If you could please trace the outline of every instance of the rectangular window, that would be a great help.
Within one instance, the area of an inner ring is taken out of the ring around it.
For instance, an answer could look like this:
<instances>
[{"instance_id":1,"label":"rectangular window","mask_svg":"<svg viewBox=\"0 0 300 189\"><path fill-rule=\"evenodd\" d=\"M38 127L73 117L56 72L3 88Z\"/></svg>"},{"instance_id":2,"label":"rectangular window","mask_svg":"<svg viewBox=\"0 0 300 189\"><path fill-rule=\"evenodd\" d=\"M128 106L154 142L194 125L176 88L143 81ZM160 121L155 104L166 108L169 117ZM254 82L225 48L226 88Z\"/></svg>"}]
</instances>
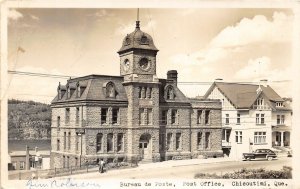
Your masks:
<instances>
[{"instance_id":1,"label":"rectangular window","mask_svg":"<svg viewBox=\"0 0 300 189\"><path fill-rule=\"evenodd\" d=\"M152 109L147 109L147 123L148 125L152 125L152 118L153 120L152 115Z\"/></svg>"},{"instance_id":2,"label":"rectangular window","mask_svg":"<svg viewBox=\"0 0 300 189\"><path fill-rule=\"evenodd\" d=\"M256 114L256 124L259 124L260 122L259 116L260 118L259 114Z\"/></svg>"},{"instance_id":3,"label":"rectangular window","mask_svg":"<svg viewBox=\"0 0 300 189\"><path fill-rule=\"evenodd\" d=\"M261 114L261 124L264 124L265 123L264 118L264 114Z\"/></svg>"},{"instance_id":4,"label":"rectangular window","mask_svg":"<svg viewBox=\"0 0 300 189\"><path fill-rule=\"evenodd\" d=\"M67 146L66 141L66 132L64 132L64 150L66 150L66 144Z\"/></svg>"},{"instance_id":5,"label":"rectangular window","mask_svg":"<svg viewBox=\"0 0 300 189\"><path fill-rule=\"evenodd\" d=\"M20 170L26 169L25 168L25 162L24 161L20 161Z\"/></svg>"},{"instance_id":6,"label":"rectangular window","mask_svg":"<svg viewBox=\"0 0 300 189\"><path fill-rule=\"evenodd\" d=\"M235 135L236 143L242 143L242 131L235 131L236 135L236 137Z\"/></svg>"},{"instance_id":7,"label":"rectangular window","mask_svg":"<svg viewBox=\"0 0 300 189\"><path fill-rule=\"evenodd\" d=\"M68 157L67 155L67 165L65 166L69 167L70 159L69 155Z\"/></svg>"},{"instance_id":8,"label":"rectangular window","mask_svg":"<svg viewBox=\"0 0 300 189\"><path fill-rule=\"evenodd\" d=\"M78 165L78 159L79 158L75 157L75 167L79 166Z\"/></svg>"},{"instance_id":9,"label":"rectangular window","mask_svg":"<svg viewBox=\"0 0 300 189\"><path fill-rule=\"evenodd\" d=\"M176 133L176 150L182 149L181 148L181 133Z\"/></svg>"},{"instance_id":10,"label":"rectangular window","mask_svg":"<svg viewBox=\"0 0 300 189\"><path fill-rule=\"evenodd\" d=\"M112 113L112 124L118 124L119 123L118 119L119 121L119 108L113 108Z\"/></svg>"},{"instance_id":11,"label":"rectangular window","mask_svg":"<svg viewBox=\"0 0 300 189\"><path fill-rule=\"evenodd\" d=\"M98 133L96 136L96 152L101 152L102 150L102 146L103 134L102 133Z\"/></svg>"},{"instance_id":12,"label":"rectangular window","mask_svg":"<svg viewBox=\"0 0 300 189\"><path fill-rule=\"evenodd\" d=\"M112 152L113 150L113 134L111 133L110 132L107 136L107 152Z\"/></svg>"},{"instance_id":13,"label":"rectangular window","mask_svg":"<svg viewBox=\"0 0 300 189\"><path fill-rule=\"evenodd\" d=\"M77 152L79 149L79 136L77 132L76 135L75 141L76 139L75 144L76 144L75 149Z\"/></svg>"},{"instance_id":14,"label":"rectangular window","mask_svg":"<svg viewBox=\"0 0 300 189\"><path fill-rule=\"evenodd\" d=\"M201 149L203 149L202 140L202 132L198 132L197 135L197 144L198 150Z\"/></svg>"},{"instance_id":15,"label":"rectangular window","mask_svg":"<svg viewBox=\"0 0 300 189\"><path fill-rule=\"evenodd\" d=\"M76 116L75 120L76 124L79 124L79 116L80 112L79 114L80 110L79 112L79 107L76 107Z\"/></svg>"},{"instance_id":16,"label":"rectangular window","mask_svg":"<svg viewBox=\"0 0 300 189\"><path fill-rule=\"evenodd\" d=\"M108 109L106 108L102 108L101 111L101 124L106 124L107 123L107 119Z\"/></svg>"},{"instance_id":17,"label":"rectangular window","mask_svg":"<svg viewBox=\"0 0 300 189\"><path fill-rule=\"evenodd\" d=\"M205 125L211 124L210 123L210 110L205 110Z\"/></svg>"},{"instance_id":18,"label":"rectangular window","mask_svg":"<svg viewBox=\"0 0 300 189\"><path fill-rule=\"evenodd\" d=\"M57 126L59 129L60 125L60 116L57 116Z\"/></svg>"},{"instance_id":19,"label":"rectangular window","mask_svg":"<svg viewBox=\"0 0 300 189\"><path fill-rule=\"evenodd\" d=\"M277 115L277 123L278 125L281 124L281 118L280 120L281 116L279 115Z\"/></svg>"},{"instance_id":20,"label":"rectangular window","mask_svg":"<svg viewBox=\"0 0 300 189\"><path fill-rule=\"evenodd\" d=\"M256 114L256 124L265 124L265 120L264 115L266 114Z\"/></svg>"},{"instance_id":21,"label":"rectangular window","mask_svg":"<svg viewBox=\"0 0 300 189\"><path fill-rule=\"evenodd\" d=\"M69 132L68 139L68 150L72 149L71 148L71 132Z\"/></svg>"},{"instance_id":22,"label":"rectangular window","mask_svg":"<svg viewBox=\"0 0 300 189\"><path fill-rule=\"evenodd\" d=\"M65 168L65 156L63 156L63 168Z\"/></svg>"},{"instance_id":23,"label":"rectangular window","mask_svg":"<svg viewBox=\"0 0 300 189\"><path fill-rule=\"evenodd\" d=\"M173 136L172 138L172 133L168 133L167 136L167 150L172 150L173 149L172 146L173 143L172 142L173 138L172 140Z\"/></svg>"},{"instance_id":24,"label":"rectangular window","mask_svg":"<svg viewBox=\"0 0 300 189\"><path fill-rule=\"evenodd\" d=\"M12 162L12 166L13 170L16 170L17 168L17 162Z\"/></svg>"},{"instance_id":25,"label":"rectangular window","mask_svg":"<svg viewBox=\"0 0 300 189\"><path fill-rule=\"evenodd\" d=\"M68 123L70 122L70 108L66 108L65 111L65 122Z\"/></svg>"},{"instance_id":26,"label":"rectangular window","mask_svg":"<svg viewBox=\"0 0 300 189\"><path fill-rule=\"evenodd\" d=\"M254 144L266 144L266 132L254 132Z\"/></svg>"},{"instance_id":27,"label":"rectangular window","mask_svg":"<svg viewBox=\"0 0 300 189\"><path fill-rule=\"evenodd\" d=\"M117 150L118 152L123 151L124 151L123 145L124 147L123 143L124 145L123 140L123 134L121 133L120 132L117 136Z\"/></svg>"},{"instance_id":28,"label":"rectangular window","mask_svg":"<svg viewBox=\"0 0 300 189\"><path fill-rule=\"evenodd\" d=\"M144 109L140 108L139 111L139 124L142 125L144 124Z\"/></svg>"},{"instance_id":29,"label":"rectangular window","mask_svg":"<svg viewBox=\"0 0 300 189\"><path fill-rule=\"evenodd\" d=\"M229 125L229 114L226 114L225 123L227 125Z\"/></svg>"},{"instance_id":30,"label":"rectangular window","mask_svg":"<svg viewBox=\"0 0 300 189\"><path fill-rule=\"evenodd\" d=\"M197 110L197 124L201 124L202 110Z\"/></svg>"},{"instance_id":31,"label":"rectangular window","mask_svg":"<svg viewBox=\"0 0 300 189\"><path fill-rule=\"evenodd\" d=\"M281 124L285 124L285 115L281 115Z\"/></svg>"},{"instance_id":32,"label":"rectangular window","mask_svg":"<svg viewBox=\"0 0 300 189\"><path fill-rule=\"evenodd\" d=\"M167 124L167 115L168 111L166 110L162 110L162 124L165 125Z\"/></svg>"},{"instance_id":33,"label":"rectangular window","mask_svg":"<svg viewBox=\"0 0 300 189\"><path fill-rule=\"evenodd\" d=\"M177 124L178 122L178 114L177 110L174 110L174 108L171 112L171 124Z\"/></svg>"},{"instance_id":34,"label":"rectangular window","mask_svg":"<svg viewBox=\"0 0 300 189\"><path fill-rule=\"evenodd\" d=\"M210 132L206 132L205 135L205 149L209 149L210 147Z\"/></svg>"},{"instance_id":35,"label":"rectangular window","mask_svg":"<svg viewBox=\"0 0 300 189\"><path fill-rule=\"evenodd\" d=\"M240 114L237 114L237 123L239 126L240 122Z\"/></svg>"},{"instance_id":36,"label":"rectangular window","mask_svg":"<svg viewBox=\"0 0 300 189\"><path fill-rule=\"evenodd\" d=\"M57 151L60 151L60 141L61 140L57 139Z\"/></svg>"}]
</instances>

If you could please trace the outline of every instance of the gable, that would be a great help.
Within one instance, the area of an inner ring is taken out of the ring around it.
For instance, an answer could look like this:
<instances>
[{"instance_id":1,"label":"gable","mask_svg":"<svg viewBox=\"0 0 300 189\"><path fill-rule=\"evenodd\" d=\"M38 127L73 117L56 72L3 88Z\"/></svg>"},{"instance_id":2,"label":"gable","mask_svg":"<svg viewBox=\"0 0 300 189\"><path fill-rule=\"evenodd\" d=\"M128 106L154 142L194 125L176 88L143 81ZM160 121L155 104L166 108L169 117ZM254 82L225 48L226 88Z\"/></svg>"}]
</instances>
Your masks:
<instances>
[{"instance_id":1,"label":"gable","mask_svg":"<svg viewBox=\"0 0 300 189\"><path fill-rule=\"evenodd\" d=\"M210 94L206 94L208 95L207 98L210 99L217 99L221 100L222 105L222 109L235 109L234 105L230 102L228 98L215 86L211 91Z\"/></svg>"}]
</instances>

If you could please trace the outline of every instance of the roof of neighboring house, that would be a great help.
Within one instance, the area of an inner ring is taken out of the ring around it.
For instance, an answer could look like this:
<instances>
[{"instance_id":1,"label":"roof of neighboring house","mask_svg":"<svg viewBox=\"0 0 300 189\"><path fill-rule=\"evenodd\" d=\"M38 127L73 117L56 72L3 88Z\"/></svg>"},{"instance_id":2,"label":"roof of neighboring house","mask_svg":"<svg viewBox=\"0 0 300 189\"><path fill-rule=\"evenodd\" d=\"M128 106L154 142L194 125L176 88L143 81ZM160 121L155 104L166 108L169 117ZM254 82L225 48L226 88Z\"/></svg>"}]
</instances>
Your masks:
<instances>
[{"instance_id":1,"label":"roof of neighboring house","mask_svg":"<svg viewBox=\"0 0 300 189\"><path fill-rule=\"evenodd\" d=\"M210 88L207 92L204 97L207 98L212 91L213 91L216 86L220 91L235 107L240 109L245 108L250 108L258 97L262 95L269 100L270 100L270 104L273 109L277 109L279 107L276 107L275 102L284 102L284 101L268 84L268 86L249 84L230 83L220 82L214 82ZM261 90L259 92L258 89L260 86ZM281 107L284 108L286 107Z\"/></svg>"},{"instance_id":2,"label":"roof of neighboring house","mask_svg":"<svg viewBox=\"0 0 300 189\"><path fill-rule=\"evenodd\" d=\"M50 150L48 151L36 151L38 152L34 151L29 151L29 155L34 156L36 156L38 154L41 156L50 156ZM10 153L9 151L9 155L12 157L19 156L26 156L26 151L12 151Z\"/></svg>"},{"instance_id":3,"label":"roof of neighboring house","mask_svg":"<svg viewBox=\"0 0 300 189\"><path fill-rule=\"evenodd\" d=\"M51 149L51 141L49 140L9 140L8 143L8 151L26 151L26 145L31 149L29 150L34 150L36 146L37 148L38 146L38 151L50 151Z\"/></svg>"}]
</instances>

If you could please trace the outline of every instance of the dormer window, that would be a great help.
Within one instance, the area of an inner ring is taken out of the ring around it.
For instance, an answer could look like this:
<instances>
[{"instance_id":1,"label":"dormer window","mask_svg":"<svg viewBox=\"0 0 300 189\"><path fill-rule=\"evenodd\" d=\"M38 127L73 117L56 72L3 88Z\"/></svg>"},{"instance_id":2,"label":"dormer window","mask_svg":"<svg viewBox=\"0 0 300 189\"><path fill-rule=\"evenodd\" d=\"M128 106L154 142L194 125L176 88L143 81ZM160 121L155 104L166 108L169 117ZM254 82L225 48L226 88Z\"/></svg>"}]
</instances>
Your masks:
<instances>
[{"instance_id":1,"label":"dormer window","mask_svg":"<svg viewBox=\"0 0 300 189\"><path fill-rule=\"evenodd\" d=\"M149 44L149 41L147 37L143 35L141 38L141 39L140 43L143 44Z\"/></svg>"},{"instance_id":2,"label":"dormer window","mask_svg":"<svg viewBox=\"0 0 300 189\"><path fill-rule=\"evenodd\" d=\"M61 91L62 90L58 89L58 100L60 100L62 98Z\"/></svg>"},{"instance_id":3,"label":"dormer window","mask_svg":"<svg viewBox=\"0 0 300 189\"><path fill-rule=\"evenodd\" d=\"M131 40L130 39L129 37L126 37L125 41L125 45L130 45Z\"/></svg>"},{"instance_id":4,"label":"dormer window","mask_svg":"<svg viewBox=\"0 0 300 189\"><path fill-rule=\"evenodd\" d=\"M116 92L114 83L110 82L109 81L106 85L105 89L106 95L106 97L111 98L115 98L116 96Z\"/></svg>"},{"instance_id":5,"label":"dormer window","mask_svg":"<svg viewBox=\"0 0 300 189\"><path fill-rule=\"evenodd\" d=\"M172 86L168 86L166 90L166 94L165 95L167 100L171 100L175 98L174 88Z\"/></svg>"},{"instance_id":6,"label":"dormer window","mask_svg":"<svg viewBox=\"0 0 300 189\"><path fill-rule=\"evenodd\" d=\"M283 105L283 103L281 102L276 102L276 107L282 107Z\"/></svg>"}]
</instances>

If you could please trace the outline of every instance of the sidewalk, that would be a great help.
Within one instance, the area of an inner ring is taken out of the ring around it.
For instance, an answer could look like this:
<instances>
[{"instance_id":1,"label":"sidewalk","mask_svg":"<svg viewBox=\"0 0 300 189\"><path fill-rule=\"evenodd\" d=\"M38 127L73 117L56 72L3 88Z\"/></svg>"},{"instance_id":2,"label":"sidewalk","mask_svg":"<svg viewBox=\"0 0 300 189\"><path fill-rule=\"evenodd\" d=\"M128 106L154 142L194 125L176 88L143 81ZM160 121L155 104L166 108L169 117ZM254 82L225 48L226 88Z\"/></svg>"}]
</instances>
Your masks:
<instances>
[{"instance_id":1,"label":"sidewalk","mask_svg":"<svg viewBox=\"0 0 300 189\"><path fill-rule=\"evenodd\" d=\"M227 162L231 162L238 161L230 158L209 158L207 159L198 159L178 160L172 160L160 162L139 164L138 167L129 168L121 169L114 169L108 170L109 175L113 175L122 173L123 172L132 171L149 170L157 168L165 168L176 167L194 165L206 164L215 163ZM58 178L69 178L70 176L73 178L82 178L82 174L76 174L78 175L73 175L57 177ZM86 175L93 175L98 174L98 170L99 169L95 168L88 173L83 173Z\"/></svg>"}]
</instances>

